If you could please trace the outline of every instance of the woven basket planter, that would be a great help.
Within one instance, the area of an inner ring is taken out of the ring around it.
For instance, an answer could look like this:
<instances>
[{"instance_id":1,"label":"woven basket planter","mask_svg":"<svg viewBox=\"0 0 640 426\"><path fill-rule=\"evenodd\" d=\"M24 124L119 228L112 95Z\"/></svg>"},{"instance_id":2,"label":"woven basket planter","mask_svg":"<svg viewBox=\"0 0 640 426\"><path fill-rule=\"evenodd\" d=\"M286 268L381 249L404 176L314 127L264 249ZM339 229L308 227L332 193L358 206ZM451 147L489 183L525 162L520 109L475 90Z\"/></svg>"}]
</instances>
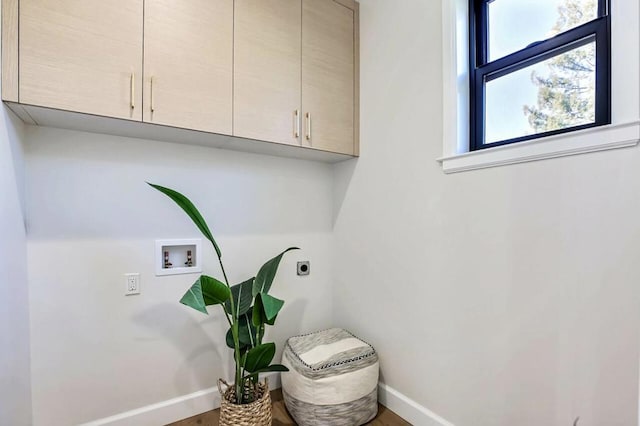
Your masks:
<instances>
[{"instance_id":1,"label":"woven basket planter","mask_svg":"<svg viewBox=\"0 0 640 426\"><path fill-rule=\"evenodd\" d=\"M229 385L224 380L219 380L218 386L221 396L221 404L219 426L272 426L272 405L267 382L263 383L258 383L255 389L249 391L253 393L253 398L254 402L247 404L236 404L237 400L234 387ZM224 392L222 389L222 383L228 388Z\"/></svg>"}]
</instances>

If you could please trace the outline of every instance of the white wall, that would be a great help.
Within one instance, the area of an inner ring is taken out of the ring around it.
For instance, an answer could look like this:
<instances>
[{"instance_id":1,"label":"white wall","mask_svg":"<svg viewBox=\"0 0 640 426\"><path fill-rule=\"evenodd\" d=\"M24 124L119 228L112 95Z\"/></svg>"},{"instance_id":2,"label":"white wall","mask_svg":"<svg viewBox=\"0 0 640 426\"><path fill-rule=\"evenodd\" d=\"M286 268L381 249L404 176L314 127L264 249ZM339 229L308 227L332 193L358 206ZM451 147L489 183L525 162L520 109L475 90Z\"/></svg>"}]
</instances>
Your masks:
<instances>
[{"instance_id":1,"label":"white wall","mask_svg":"<svg viewBox=\"0 0 640 426\"><path fill-rule=\"evenodd\" d=\"M158 238L199 238L198 230L168 198L145 185L145 180L173 187L188 195L203 213L219 242L231 281L238 282L254 275L263 262L293 244L304 249L286 256L272 293L287 301L272 335L281 350L285 337L330 325L332 194L332 167L324 164L228 151L28 126L26 147L27 193L34 424L51 426L72 424L98 419L214 386L218 377L230 378L230 352L224 344L225 323L218 312L208 318L177 303L196 276L154 277L153 266L154 240ZM140 272L142 295L124 297L124 273ZM212 249L205 245L205 272L220 276ZM313 263L310 277L296 277L295 261L305 259Z\"/></svg>"},{"instance_id":2,"label":"white wall","mask_svg":"<svg viewBox=\"0 0 640 426\"><path fill-rule=\"evenodd\" d=\"M22 151L23 125L19 120L3 106L0 109L0 304L0 425L22 426L31 424L31 414L29 332L29 312L27 278L26 237L21 201L23 192L23 166Z\"/></svg>"},{"instance_id":3,"label":"white wall","mask_svg":"<svg viewBox=\"0 0 640 426\"><path fill-rule=\"evenodd\" d=\"M379 350L383 382L459 426L570 425L580 415L580 426L631 426L638 422L638 368L640 268L637 259L640 254L640 152L636 149L618 150L444 176L436 160L442 153L441 2L418 0L368 0L361 2L361 159L336 166L335 186L334 321L367 338Z\"/></svg>"},{"instance_id":4,"label":"white wall","mask_svg":"<svg viewBox=\"0 0 640 426\"><path fill-rule=\"evenodd\" d=\"M26 173L33 408L34 425L68 425L108 416L213 386L219 376L230 376L231 359L222 338L225 327L218 313L208 318L176 303L195 276L156 278L153 274L153 243L156 238L200 237L194 227L170 201L144 184L147 180L174 187L188 194L203 211L219 240L233 282L252 275L265 260L291 244L305 249L286 258L273 293L287 301L273 337L281 345L286 336L338 324L373 342L381 355L382 381L459 426L569 425L580 415L580 426L628 426L638 423L639 267L640 155L637 149L613 151L445 176L435 161L442 148L441 2L418 0L366 0L361 3L362 158L335 166L235 152L35 127L26 127ZM0 149L1 219L0 270L16 277L0 282L0 300L11 302L0 314L2 348L10 342L12 350L0 352L1 371L14 373L10 381L0 380L0 424L29 424L28 313L24 283L24 236L19 207L21 179L19 149L9 153L6 143ZM124 297L124 272L141 272L142 296ZM295 260L312 260L312 276L303 279L294 275ZM204 270L217 275L213 253L207 251Z\"/></svg>"},{"instance_id":5,"label":"white wall","mask_svg":"<svg viewBox=\"0 0 640 426\"><path fill-rule=\"evenodd\" d=\"M29 304L28 299L26 233L24 221L24 167L23 152L24 124L3 105L0 108L0 425L25 426L31 424L32 416L31 411L30 348L29 329Z\"/></svg>"}]
</instances>

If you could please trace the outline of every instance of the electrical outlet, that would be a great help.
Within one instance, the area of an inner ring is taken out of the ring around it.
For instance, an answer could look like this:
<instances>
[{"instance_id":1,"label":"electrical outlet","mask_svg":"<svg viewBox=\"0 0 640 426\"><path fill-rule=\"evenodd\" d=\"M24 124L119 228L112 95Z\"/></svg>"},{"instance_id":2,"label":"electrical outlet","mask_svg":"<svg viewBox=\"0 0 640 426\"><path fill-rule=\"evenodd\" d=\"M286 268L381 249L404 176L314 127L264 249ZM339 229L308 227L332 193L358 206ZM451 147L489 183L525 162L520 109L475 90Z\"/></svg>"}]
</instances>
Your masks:
<instances>
[{"instance_id":1,"label":"electrical outlet","mask_svg":"<svg viewBox=\"0 0 640 426\"><path fill-rule=\"evenodd\" d=\"M140 294L140 273L126 273L125 276L125 296Z\"/></svg>"},{"instance_id":2,"label":"electrical outlet","mask_svg":"<svg viewBox=\"0 0 640 426\"><path fill-rule=\"evenodd\" d=\"M297 275L300 276L305 276L310 274L310 262L308 261L299 261L301 262L297 262Z\"/></svg>"}]
</instances>

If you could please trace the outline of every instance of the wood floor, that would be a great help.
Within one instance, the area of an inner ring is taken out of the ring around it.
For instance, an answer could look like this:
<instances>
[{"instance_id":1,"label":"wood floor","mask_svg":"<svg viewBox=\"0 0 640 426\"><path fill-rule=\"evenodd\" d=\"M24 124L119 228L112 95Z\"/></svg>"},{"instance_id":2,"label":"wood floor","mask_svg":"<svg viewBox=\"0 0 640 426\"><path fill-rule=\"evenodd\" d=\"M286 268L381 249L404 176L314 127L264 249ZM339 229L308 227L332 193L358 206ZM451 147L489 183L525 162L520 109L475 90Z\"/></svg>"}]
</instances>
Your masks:
<instances>
[{"instance_id":1,"label":"wood floor","mask_svg":"<svg viewBox=\"0 0 640 426\"><path fill-rule=\"evenodd\" d=\"M282 397L282 393L279 389L271 392L271 396L273 403L273 426L289 426L296 424L291 418L286 410ZM377 417L366 425L375 426L411 426L410 424L385 407L380 405ZM167 426L217 426L219 419L219 409L212 411L183 420Z\"/></svg>"}]
</instances>

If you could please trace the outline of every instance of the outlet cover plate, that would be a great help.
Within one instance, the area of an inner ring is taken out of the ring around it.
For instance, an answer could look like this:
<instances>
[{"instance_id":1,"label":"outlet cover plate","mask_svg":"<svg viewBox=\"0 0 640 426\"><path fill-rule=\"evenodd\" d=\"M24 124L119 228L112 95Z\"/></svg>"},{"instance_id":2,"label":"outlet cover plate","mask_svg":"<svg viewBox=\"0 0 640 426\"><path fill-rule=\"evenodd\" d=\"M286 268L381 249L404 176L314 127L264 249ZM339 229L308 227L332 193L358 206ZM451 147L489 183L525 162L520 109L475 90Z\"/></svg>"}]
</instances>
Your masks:
<instances>
[{"instance_id":1,"label":"outlet cover plate","mask_svg":"<svg viewBox=\"0 0 640 426\"><path fill-rule=\"evenodd\" d=\"M308 261L299 261L301 262L297 262L297 275L300 276L306 276L310 274L310 262Z\"/></svg>"},{"instance_id":2,"label":"outlet cover plate","mask_svg":"<svg viewBox=\"0 0 640 426\"><path fill-rule=\"evenodd\" d=\"M125 295L127 296L140 294L140 273L126 273L125 276Z\"/></svg>"}]
</instances>

